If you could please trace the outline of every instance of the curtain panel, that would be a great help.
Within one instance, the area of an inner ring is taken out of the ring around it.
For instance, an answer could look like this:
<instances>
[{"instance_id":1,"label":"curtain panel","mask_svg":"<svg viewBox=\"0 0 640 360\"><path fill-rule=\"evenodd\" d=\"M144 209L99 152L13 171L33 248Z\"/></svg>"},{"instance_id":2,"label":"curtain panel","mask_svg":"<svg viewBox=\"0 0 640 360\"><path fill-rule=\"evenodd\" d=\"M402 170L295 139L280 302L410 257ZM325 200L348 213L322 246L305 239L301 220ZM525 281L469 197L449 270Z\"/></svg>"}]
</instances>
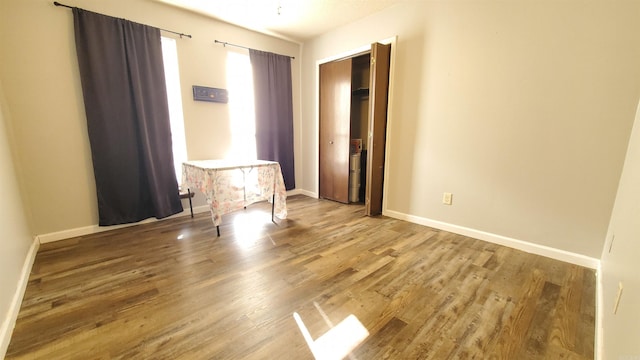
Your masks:
<instances>
[{"instance_id":1,"label":"curtain panel","mask_svg":"<svg viewBox=\"0 0 640 360\"><path fill-rule=\"evenodd\" d=\"M103 226L136 222L150 217L163 218L183 211L174 170L170 126L159 29L75 8L73 8L75 37L96 186L99 214L99 225Z\"/></svg>"},{"instance_id":2,"label":"curtain panel","mask_svg":"<svg viewBox=\"0 0 640 360\"><path fill-rule=\"evenodd\" d=\"M250 49L249 52L253 73L256 121L256 142L257 158L261 160L276 161L280 163L286 190L290 190L295 188L293 121L291 66L291 57Z\"/></svg>"}]
</instances>

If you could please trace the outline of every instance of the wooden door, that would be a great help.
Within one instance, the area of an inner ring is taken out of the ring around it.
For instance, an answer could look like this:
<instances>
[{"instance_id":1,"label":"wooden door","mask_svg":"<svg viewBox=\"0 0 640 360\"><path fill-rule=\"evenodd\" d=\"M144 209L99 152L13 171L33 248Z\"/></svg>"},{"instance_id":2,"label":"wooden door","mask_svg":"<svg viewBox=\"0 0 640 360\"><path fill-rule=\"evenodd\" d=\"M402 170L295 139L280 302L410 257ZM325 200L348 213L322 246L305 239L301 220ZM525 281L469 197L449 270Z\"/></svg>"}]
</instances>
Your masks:
<instances>
[{"instance_id":1,"label":"wooden door","mask_svg":"<svg viewBox=\"0 0 640 360\"><path fill-rule=\"evenodd\" d=\"M365 194L365 214L369 216L381 214L382 210L383 184L387 115L390 60L390 51L391 45L384 45L377 43L372 44L370 77L369 116L369 124L366 183Z\"/></svg>"},{"instance_id":2,"label":"wooden door","mask_svg":"<svg viewBox=\"0 0 640 360\"><path fill-rule=\"evenodd\" d=\"M319 192L320 197L341 202L348 204L349 177L350 114L351 110L351 73L352 63L351 59L320 64L320 80L319 119L320 123L319 136Z\"/></svg>"}]
</instances>

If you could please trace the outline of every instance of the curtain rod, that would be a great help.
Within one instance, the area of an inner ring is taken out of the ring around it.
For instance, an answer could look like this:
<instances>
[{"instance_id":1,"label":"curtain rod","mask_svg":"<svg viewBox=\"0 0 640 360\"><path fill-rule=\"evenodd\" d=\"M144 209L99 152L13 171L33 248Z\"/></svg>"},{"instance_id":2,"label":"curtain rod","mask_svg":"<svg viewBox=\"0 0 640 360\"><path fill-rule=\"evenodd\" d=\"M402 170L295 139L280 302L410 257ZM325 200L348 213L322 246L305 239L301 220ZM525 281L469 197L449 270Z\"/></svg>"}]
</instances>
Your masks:
<instances>
[{"instance_id":1,"label":"curtain rod","mask_svg":"<svg viewBox=\"0 0 640 360\"><path fill-rule=\"evenodd\" d=\"M180 36L181 39L184 36L190 38L192 38L192 36L188 34L181 33L173 31L160 28L158 28L159 30L175 34ZM60 3L56 1L55 1L52 3L56 6L60 6L65 7L71 9L75 8L74 7ZM83 10L85 9L80 9Z\"/></svg>"},{"instance_id":2,"label":"curtain rod","mask_svg":"<svg viewBox=\"0 0 640 360\"><path fill-rule=\"evenodd\" d=\"M217 40L214 40L214 43L219 43L226 47L227 45L235 47L242 48L250 50L257 50L248 47L234 44ZM286 55L280 55L282 56L286 56L292 59L295 59L295 57ZM281 54L276 54L279 55Z\"/></svg>"}]
</instances>

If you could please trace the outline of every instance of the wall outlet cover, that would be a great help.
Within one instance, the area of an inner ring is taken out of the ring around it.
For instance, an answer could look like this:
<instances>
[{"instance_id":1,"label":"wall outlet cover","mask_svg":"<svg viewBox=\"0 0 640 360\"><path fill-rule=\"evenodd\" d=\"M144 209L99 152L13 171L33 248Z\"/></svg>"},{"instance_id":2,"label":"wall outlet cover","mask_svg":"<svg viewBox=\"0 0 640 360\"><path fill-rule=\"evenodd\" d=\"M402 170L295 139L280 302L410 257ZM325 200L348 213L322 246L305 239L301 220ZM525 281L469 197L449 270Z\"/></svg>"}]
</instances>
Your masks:
<instances>
[{"instance_id":1,"label":"wall outlet cover","mask_svg":"<svg viewBox=\"0 0 640 360\"><path fill-rule=\"evenodd\" d=\"M443 195L443 204L450 205L452 204L452 193L448 193L446 191Z\"/></svg>"}]
</instances>

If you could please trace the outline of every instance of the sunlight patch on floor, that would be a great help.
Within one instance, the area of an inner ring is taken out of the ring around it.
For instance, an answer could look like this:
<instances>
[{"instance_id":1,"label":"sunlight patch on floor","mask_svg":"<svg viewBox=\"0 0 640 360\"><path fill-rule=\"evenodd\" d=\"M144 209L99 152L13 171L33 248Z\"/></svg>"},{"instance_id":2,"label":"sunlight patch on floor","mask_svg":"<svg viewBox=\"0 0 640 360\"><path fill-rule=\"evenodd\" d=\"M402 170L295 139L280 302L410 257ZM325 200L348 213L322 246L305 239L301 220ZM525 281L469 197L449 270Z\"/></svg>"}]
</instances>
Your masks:
<instances>
[{"instance_id":1,"label":"sunlight patch on floor","mask_svg":"<svg viewBox=\"0 0 640 360\"><path fill-rule=\"evenodd\" d=\"M335 326L333 326L325 333L314 341L298 313L294 311L293 316L307 344L316 360L337 360L342 359L349 355L354 349L368 337L369 333L368 331L355 315L351 314ZM325 320L326 322L326 315L319 309Z\"/></svg>"},{"instance_id":2,"label":"sunlight patch on floor","mask_svg":"<svg viewBox=\"0 0 640 360\"><path fill-rule=\"evenodd\" d=\"M266 225L271 222L271 217L262 212L244 212L236 215L233 221L233 230L236 243L242 248L247 249L255 245L259 239L263 238L266 235L264 230Z\"/></svg>"}]
</instances>

